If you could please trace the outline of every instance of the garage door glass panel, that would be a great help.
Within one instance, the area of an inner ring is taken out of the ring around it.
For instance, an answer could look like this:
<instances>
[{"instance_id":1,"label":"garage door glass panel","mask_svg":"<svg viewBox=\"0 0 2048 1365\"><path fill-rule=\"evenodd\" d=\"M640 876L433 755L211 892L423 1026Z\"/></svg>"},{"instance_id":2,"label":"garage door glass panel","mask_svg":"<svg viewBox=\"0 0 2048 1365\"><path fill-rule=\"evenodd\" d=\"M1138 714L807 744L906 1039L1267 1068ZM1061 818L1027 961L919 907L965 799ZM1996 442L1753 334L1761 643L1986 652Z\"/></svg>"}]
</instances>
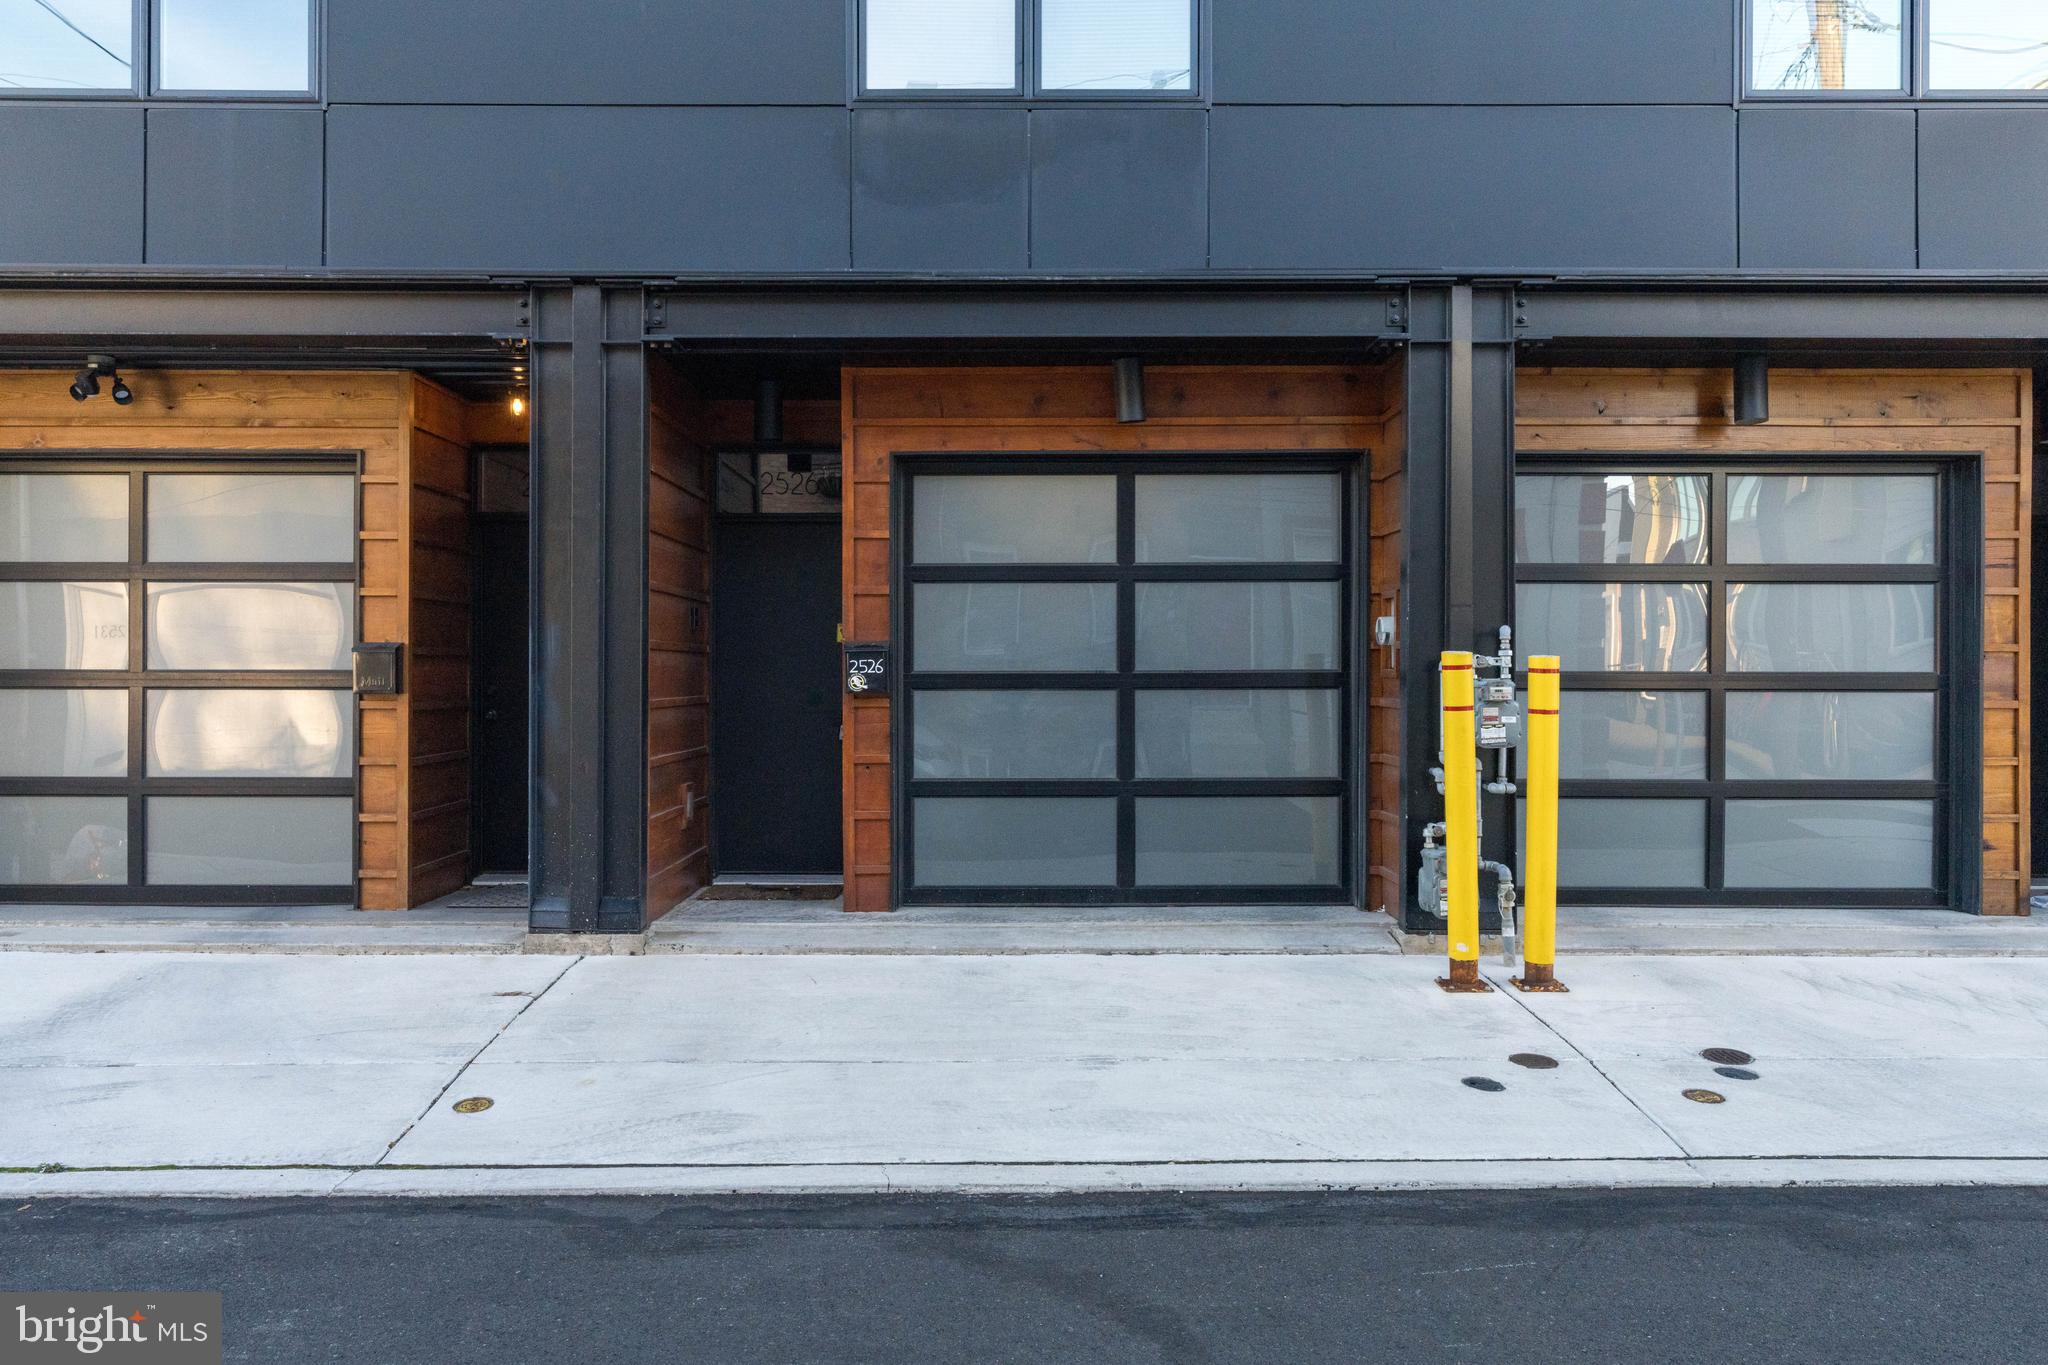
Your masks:
<instances>
[{"instance_id":1,"label":"garage door glass panel","mask_svg":"<svg viewBox=\"0 0 2048 1365\"><path fill-rule=\"evenodd\" d=\"M0 797L0 883L27 886L61 886L122 885L127 881L127 803L121 797L30 796Z\"/></svg>"},{"instance_id":2,"label":"garage door glass panel","mask_svg":"<svg viewBox=\"0 0 2048 1365\"><path fill-rule=\"evenodd\" d=\"M278 474L182 474L150 476L147 481L148 555L153 562L316 563L352 563L356 557L354 481L351 477Z\"/></svg>"},{"instance_id":3,"label":"garage door glass panel","mask_svg":"<svg viewBox=\"0 0 2048 1365\"><path fill-rule=\"evenodd\" d=\"M1105 476L948 475L924 478L917 481L913 557L918 564L999 564L1114 563L1117 543L1115 479Z\"/></svg>"},{"instance_id":4,"label":"garage door glass panel","mask_svg":"<svg viewBox=\"0 0 2048 1365\"><path fill-rule=\"evenodd\" d=\"M1700 888L1706 885L1707 822L1705 801L1570 799L1559 802L1559 885L1571 887L1627 887ZM1519 818L1526 824L1526 803L1517 802Z\"/></svg>"},{"instance_id":5,"label":"garage door glass panel","mask_svg":"<svg viewBox=\"0 0 2048 1365\"><path fill-rule=\"evenodd\" d=\"M349 882L353 874L354 803L348 798L308 797L150 797L146 802L148 848L147 881L152 885L338 886Z\"/></svg>"},{"instance_id":6,"label":"garage door glass panel","mask_svg":"<svg viewBox=\"0 0 2048 1365\"><path fill-rule=\"evenodd\" d=\"M895 735L905 793L904 896L911 903L972 901L979 894L1009 903L1294 901L1347 896L1352 874L1349 638L1351 487L1344 459L1319 456L1147 456L922 456L899 463L912 545L935 504L948 516L991 467L1013 482L1099 480L1112 518L1106 543L1087 537L1090 560L899 564L898 594L912 634Z\"/></svg>"},{"instance_id":7,"label":"garage door glass panel","mask_svg":"<svg viewBox=\"0 0 2048 1365\"><path fill-rule=\"evenodd\" d=\"M1936 480L1931 476L1756 475L1731 478L1729 496L1729 562L1739 564L1933 564L1937 505Z\"/></svg>"},{"instance_id":8,"label":"garage door glass panel","mask_svg":"<svg viewBox=\"0 0 2048 1365\"><path fill-rule=\"evenodd\" d=\"M1560 779L1697 781L1708 776L1707 744L1709 701L1705 692L1627 691L1573 691L1563 694L1560 712ZM1518 774L1524 771L1525 744L1514 751Z\"/></svg>"},{"instance_id":9,"label":"garage door glass panel","mask_svg":"<svg viewBox=\"0 0 2048 1365\"><path fill-rule=\"evenodd\" d=\"M1251 689L1207 689L1140 691L1136 694L1136 774L1140 779L1333 778L1340 776L1339 731L1339 689L1307 690Z\"/></svg>"},{"instance_id":10,"label":"garage door glass panel","mask_svg":"<svg viewBox=\"0 0 2048 1365\"><path fill-rule=\"evenodd\" d=\"M1934 885L1934 804L1927 801L1730 801L1727 806L1727 878L1729 886L1764 888L1928 889Z\"/></svg>"},{"instance_id":11,"label":"garage door glass panel","mask_svg":"<svg viewBox=\"0 0 2048 1365\"><path fill-rule=\"evenodd\" d=\"M1337 562L1342 523L1341 480L1336 474L1223 474L1219 475L1139 476L1135 477L1136 557L1139 563Z\"/></svg>"},{"instance_id":12,"label":"garage door glass panel","mask_svg":"<svg viewBox=\"0 0 2048 1365\"><path fill-rule=\"evenodd\" d=\"M1969 635L1948 628L1955 558L1982 548L1949 543L1980 487L1975 472L1910 457L1733 457L1721 460L1660 455L1602 457L1519 456L1517 497L1537 496L1542 517L1518 506L1517 526L1545 525L1591 548L1596 483L1611 495L1654 479L1686 479L1706 554L1691 562L1602 567L1557 548L1538 556L1518 537L1516 646L1521 654L1563 653L1561 884L1580 890L1580 904L1940 904L1937 889L1963 871L1943 838L1954 782L1979 780L1944 757L1952 710L1949 677L1973 675ZM1575 530L1558 501L1587 510Z\"/></svg>"},{"instance_id":13,"label":"garage door glass panel","mask_svg":"<svg viewBox=\"0 0 2048 1365\"><path fill-rule=\"evenodd\" d=\"M1340 803L1334 798L1140 798L1136 803L1136 873L1140 886L1307 886L1335 884L1340 880Z\"/></svg>"},{"instance_id":14,"label":"garage door glass panel","mask_svg":"<svg viewBox=\"0 0 2048 1365\"><path fill-rule=\"evenodd\" d=\"M1337 582L1150 582L1136 584L1136 655L1138 671L1198 671L1335 670L1342 667L1339 654L1341 589Z\"/></svg>"},{"instance_id":15,"label":"garage door glass panel","mask_svg":"<svg viewBox=\"0 0 2048 1365\"><path fill-rule=\"evenodd\" d=\"M127 692L118 689L80 689L0 690L0 777L53 777L120 778L127 774Z\"/></svg>"},{"instance_id":16,"label":"garage door glass panel","mask_svg":"<svg viewBox=\"0 0 2048 1365\"><path fill-rule=\"evenodd\" d=\"M120 563L128 560L128 478L118 475L35 473L31 474L0 474L0 562Z\"/></svg>"},{"instance_id":17,"label":"garage door glass panel","mask_svg":"<svg viewBox=\"0 0 2048 1365\"><path fill-rule=\"evenodd\" d=\"M148 775L160 777L266 777L299 778L348 777L353 771L355 705L347 691L255 688L233 689L182 688L150 691L147 695L146 747Z\"/></svg>"},{"instance_id":18,"label":"garage door glass panel","mask_svg":"<svg viewBox=\"0 0 2048 1365\"><path fill-rule=\"evenodd\" d=\"M1668 673L1704 671L1708 647L1707 586L1693 583L1524 583L1517 588L1517 637L1546 652L1560 655L1566 672L1587 671Z\"/></svg>"},{"instance_id":19,"label":"garage door glass panel","mask_svg":"<svg viewBox=\"0 0 2048 1365\"><path fill-rule=\"evenodd\" d=\"M0 670L125 670L128 663L128 589L125 583L40 581L34 582L0 582Z\"/></svg>"},{"instance_id":20,"label":"garage door glass panel","mask_svg":"<svg viewBox=\"0 0 2048 1365\"><path fill-rule=\"evenodd\" d=\"M1934 775L1936 697L1933 693L1771 692L1732 692L1728 699L1727 767L1730 778L1746 780L1867 781L1930 781Z\"/></svg>"},{"instance_id":21,"label":"garage door glass panel","mask_svg":"<svg viewBox=\"0 0 2048 1365\"><path fill-rule=\"evenodd\" d=\"M1646 565L1705 564L1709 558L1709 481L1704 477L1655 474L1522 475L1516 479L1515 540L1517 562L1527 564L1619 564Z\"/></svg>"},{"instance_id":22,"label":"garage door glass panel","mask_svg":"<svg viewBox=\"0 0 2048 1365\"><path fill-rule=\"evenodd\" d=\"M343 671L349 669L354 638L354 588L346 583L152 583L147 586L148 667L167 670L266 670Z\"/></svg>"},{"instance_id":23,"label":"garage door glass panel","mask_svg":"<svg viewBox=\"0 0 2048 1365\"><path fill-rule=\"evenodd\" d=\"M933 672L1016 672L1113 671L1116 666L1116 589L1107 584L1026 583L924 583L912 589L915 668Z\"/></svg>"},{"instance_id":24,"label":"garage door glass panel","mask_svg":"<svg viewBox=\"0 0 2048 1365\"><path fill-rule=\"evenodd\" d=\"M1110 692L1033 691L919 691L915 704L915 775L925 779L1042 779L1115 778L1117 757L1116 693Z\"/></svg>"},{"instance_id":25,"label":"garage door glass panel","mask_svg":"<svg viewBox=\"0 0 2048 1365\"><path fill-rule=\"evenodd\" d=\"M1889 584L1731 583L1728 588L1728 666L1735 672L1828 672L1931 673L1935 665L1935 594L1933 584Z\"/></svg>"},{"instance_id":26,"label":"garage door glass panel","mask_svg":"<svg viewBox=\"0 0 2048 1365\"><path fill-rule=\"evenodd\" d=\"M1114 885L1117 859L1116 801L1096 798L918 798L913 811L916 832L915 879L919 885L938 887L1078 887Z\"/></svg>"}]
</instances>

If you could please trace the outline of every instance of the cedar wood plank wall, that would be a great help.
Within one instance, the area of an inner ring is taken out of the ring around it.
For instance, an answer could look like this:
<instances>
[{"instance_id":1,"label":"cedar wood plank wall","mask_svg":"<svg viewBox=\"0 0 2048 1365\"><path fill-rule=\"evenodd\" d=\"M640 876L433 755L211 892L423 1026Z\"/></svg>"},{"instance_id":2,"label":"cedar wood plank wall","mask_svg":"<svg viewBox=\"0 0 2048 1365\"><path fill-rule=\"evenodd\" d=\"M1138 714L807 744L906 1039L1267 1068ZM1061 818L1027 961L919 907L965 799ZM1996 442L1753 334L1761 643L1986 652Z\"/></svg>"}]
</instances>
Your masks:
<instances>
[{"instance_id":1,"label":"cedar wood plank wall","mask_svg":"<svg viewBox=\"0 0 2048 1365\"><path fill-rule=\"evenodd\" d=\"M1147 422L1129 425L1116 423L1110 366L1047 368L847 369L842 377L845 489L842 559L845 633L850 641L881 642L890 639L890 480L893 451L1094 451L1109 452L1375 450L1382 444L1395 371L1385 366L1151 366L1146 371ZM846 698L843 754L847 861L845 906L852 912L891 908L890 715L887 698Z\"/></svg>"},{"instance_id":2,"label":"cedar wood plank wall","mask_svg":"<svg viewBox=\"0 0 2048 1365\"><path fill-rule=\"evenodd\" d=\"M714 872L710 855L711 806L709 649L711 551L715 534L716 460L718 452L748 448L753 442L754 404L744 401L700 400L686 379L669 362L657 360L651 367L649 554L648 880L645 913L650 923L708 883ZM831 448L839 445L839 405L837 401L795 400L784 403L785 444Z\"/></svg>"},{"instance_id":3,"label":"cedar wood plank wall","mask_svg":"<svg viewBox=\"0 0 2048 1365\"><path fill-rule=\"evenodd\" d=\"M644 913L650 923L710 880L709 678L712 505L715 487L705 405L674 367L661 360L650 362L647 718L647 874Z\"/></svg>"},{"instance_id":4,"label":"cedar wood plank wall","mask_svg":"<svg viewBox=\"0 0 2048 1365\"><path fill-rule=\"evenodd\" d=\"M1404 659L1404 625L1400 625L1392 649L1373 645L1369 653L1367 683L1367 906L1400 915L1404 902L1406 843L1400 815L1403 758L1400 665ZM1405 586L1405 543L1402 520L1405 494L1405 386L1397 374L1388 381L1384 436L1371 452L1369 500L1367 507L1369 580L1365 638L1371 641L1371 622L1386 615L1401 623Z\"/></svg>"},{"instance_id":5,"label":"cedar wood plank wall","mask_svg":"<svg viewBox=\"0 0 2048 1365\"><path fill-rule=\"evenodd\" d=\"M2028 909L2030 812L2028 711L2032 375L2026 370L1773 370L1770 423L1747 428L1731 425L1732 377L1726 369L1523 369L1518 373L1517 441L1523 451L1877 454L1955 452L1982 453L1984 531L1984 912L2023 915Z\"/></svg>"},{"instance_id":6,"label":"cedar wood plank wall","mask_svg":"<svg viewBox=\"0 0 2048 1365\"><path fill-rule=\"evenodd\" d=\"M0 451L43 454L73 451L213 453L346 451L361 457L362 639L405 643L406 693L362 699L357 719L362 798L358 834L358 903L365 909L399 909L445 893L467 880L469 850L468 669L467 404L430 383L404 373L135 371L125 373L136 400L123 408L102 397L81 405L68 397L69 371L0 372Z\"/></svg>"}]
</instances>

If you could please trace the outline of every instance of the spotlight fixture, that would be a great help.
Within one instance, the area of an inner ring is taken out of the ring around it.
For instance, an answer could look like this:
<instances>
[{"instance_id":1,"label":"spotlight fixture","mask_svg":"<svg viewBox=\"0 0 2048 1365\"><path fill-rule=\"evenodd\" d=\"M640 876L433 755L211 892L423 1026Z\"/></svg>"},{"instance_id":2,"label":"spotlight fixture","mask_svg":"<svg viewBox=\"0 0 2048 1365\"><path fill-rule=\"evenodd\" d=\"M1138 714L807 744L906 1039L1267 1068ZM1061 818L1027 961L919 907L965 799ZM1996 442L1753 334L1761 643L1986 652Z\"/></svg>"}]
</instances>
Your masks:
<instances>
[{"instance_id":1,"label":"spotlight fixture","mask_svg":"<svg viewBox=\"0 0 2048 1365\"><path fill-rule=\"evenodd\" d=\"M117 363L114 357L103 355L88 355L84 367L77 374L69 389L70 396L76 401L82 403L100 392L100 379L105 377L113 381L112 397L117 404L125 406L133 400L133 393L117 374Z\"/></svg>"},{"instance_id":2,"label":"spotlight fixture","mask_svg":"<svg viewBox=\"0 0 2048 1365\"><path fill-rule=\"evenodd\" d=\"M1748 353L1738 357L1734 370L1734 423L1738 425L1759 425L1770 421L1770 369L1767 356L1760 353Z\"/></svg>"},{"instance_id":3,"label":"spotlight fixture","mask_svg":"<svg viewBox=\"0 0 2048 1365\"><path fill-rule=\"evenodd\" d=\"M516 394L510 398L510 412L515 417L521 417L525 415L526 409L526 401L524 397Z\"/></svg>"}]
</instances>

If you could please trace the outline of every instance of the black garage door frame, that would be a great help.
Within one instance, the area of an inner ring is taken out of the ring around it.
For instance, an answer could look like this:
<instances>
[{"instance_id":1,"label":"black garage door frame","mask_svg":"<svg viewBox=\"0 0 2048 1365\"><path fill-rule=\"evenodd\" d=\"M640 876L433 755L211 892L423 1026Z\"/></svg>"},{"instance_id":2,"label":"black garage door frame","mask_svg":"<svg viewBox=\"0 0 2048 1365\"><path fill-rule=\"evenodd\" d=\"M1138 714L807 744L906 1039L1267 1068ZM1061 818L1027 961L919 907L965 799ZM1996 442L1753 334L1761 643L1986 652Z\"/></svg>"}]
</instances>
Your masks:
<instances>
[{"instance_id":1,"label":"black garage door frame","mask_svg":"<svg viewBox=\"0 0 2048 1365\"><path fill-rule=\"evenodd\" d=\"M891 701L892 871L897 903L904 906L1103 906L1289 904L1355 904L1361 883L1364 705L1362 556L1358 541L1366 521L1362 450L1323 452L1191 451L1104 455L1093 452L893 452L891 464L891 617L897 678ZM920 674L916 669L910 590L919 582L1104 582L1117 586L1118 671L1107 673L1023 673ZM1118 553L1116 564L998 565L915 565L910 556L916 477L937 474L1029 474L1118 475ZM1310 672L1139 673L1134 662L1136 584L1215 581L1325 581L1339 584L1338 670ZM1283 474L1336 474L1340 480L1339 558L1333 563L1142 564L1134 562L1135 512L1132 476L1140 474ZM1134 698L1141 690L1332 687L1338 691L1339 776L1329 779L1137 779ZM1117 692L1118 777L1098 780L947 780L914 778L915 694L917 690L1024 689ZM1117 885L1096 887L919 886L914 879L915 799L958 796L1114 797L1117 801ZM1135 802L1140 797L1333 797L1338 800L1339 881L1329 884L1186 886L1138 886L1135 871Z\"/></svg>"}]
</instances>

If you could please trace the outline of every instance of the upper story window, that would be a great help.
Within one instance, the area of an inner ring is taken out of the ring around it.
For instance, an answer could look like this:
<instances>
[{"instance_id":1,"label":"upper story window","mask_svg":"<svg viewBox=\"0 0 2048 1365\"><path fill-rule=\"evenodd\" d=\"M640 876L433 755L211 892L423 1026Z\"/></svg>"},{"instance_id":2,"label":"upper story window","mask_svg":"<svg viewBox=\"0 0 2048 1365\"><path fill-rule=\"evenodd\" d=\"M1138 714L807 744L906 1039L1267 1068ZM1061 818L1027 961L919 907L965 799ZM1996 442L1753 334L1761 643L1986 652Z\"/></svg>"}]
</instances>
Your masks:
<instances>
[{"instance_id":1,"label":"upper story window","mask_svg":"<svg viewBox=\"0 0 2048 1365\"><path fill-rule=\"evenodd\" d=\"M2048 92L2048 3L2043 0L1748 0L1748 86L1750 95L1819 98L1951 97L2026 98Z\"/></svg>"},{"instance_id":2,"label":"upper story window","mask_svg":"<svg viewBox=\"0 0 2048 1365\"><path fill-rule=\"evenodd\" d=\"M0 93L48 96L308 96L315 90L316 0L0 0Z\"/></svg>"},{"instance_id":3,"label":"upper story window","mask_svg":"<svg viewBox=\"0 0 2048 1365\"><path fill-rule=\"evenodd\" d=\"M1187 96L1194 90L1195 0L862 0L862 92L871 95Z\"/></svg>"}]
</instances>

